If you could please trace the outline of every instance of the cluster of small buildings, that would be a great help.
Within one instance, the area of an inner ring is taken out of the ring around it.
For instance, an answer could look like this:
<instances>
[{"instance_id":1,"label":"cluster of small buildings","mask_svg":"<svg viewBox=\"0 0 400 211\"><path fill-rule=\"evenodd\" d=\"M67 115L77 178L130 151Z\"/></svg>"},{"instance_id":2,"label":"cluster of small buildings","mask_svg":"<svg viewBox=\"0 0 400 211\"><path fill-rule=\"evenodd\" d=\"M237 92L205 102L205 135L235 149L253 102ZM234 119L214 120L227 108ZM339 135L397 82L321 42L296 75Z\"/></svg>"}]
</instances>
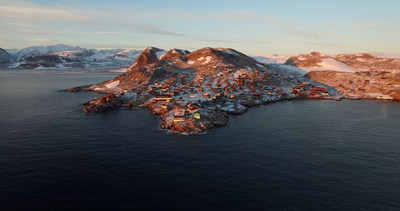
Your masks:
<instances>
[{"instance_id":1,"label":"cluster of small buildings","mask_svg":"<svg viewBox=\"0 0 400 211\"><path fill-rule=\"evenodd\" d=\"M292 89L292 94L293 94L299 97L304 97L310 99L335 99L331 97L326 88L320 87L314 87L313 85L305 83L301 84L298 84L298 86L291 87Z\"/></svg>"},{"instance_id":2,"label":"cluster of small buildings","mask_svg":"<svg viewBox=\"0 0 400 211\"><path fill-rule=\"evenodd\" d=\"M163 81L158 81L151 84L142 86L141 89L129 90L139 95L153 95L156 102L160 102L161 108L166 112L174 111L173 122L182 122L189 116L200 120L200 113L198 113L199 108L211 106L215 106L226 101L235 101L236 94L251 94L252 96L273 95L287 95L281 90L269 85L269 81L272 79L269 73L256 71L252 72L245 70L241 72L235 72L233 68L217 66L218 71L213 74L208 75L204 74L199 74L193 79L186 73L181 75L175 74L168 79ZM123 91L129 92L127 89Z\"/></svg>"}]
</instances>

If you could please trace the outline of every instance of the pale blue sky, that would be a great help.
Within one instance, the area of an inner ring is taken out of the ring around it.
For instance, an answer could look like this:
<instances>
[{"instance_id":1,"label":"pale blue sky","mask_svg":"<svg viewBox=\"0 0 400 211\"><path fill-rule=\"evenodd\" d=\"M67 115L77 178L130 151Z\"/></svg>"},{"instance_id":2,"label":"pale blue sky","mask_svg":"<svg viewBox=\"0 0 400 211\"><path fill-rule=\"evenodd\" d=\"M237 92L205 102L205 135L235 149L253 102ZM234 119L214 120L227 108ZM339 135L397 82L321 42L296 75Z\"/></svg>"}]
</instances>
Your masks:
<instances>
[{"instance_id":1,"label":"pale blue sky","mask_svg":"<svg viewBox=\"0 0 400 211\"><path fill-rule=\"evenodd\" d=\"M61 43L89 48L144 48L148 46L154 46L166 49L179 48L193 50L208 46L213 47L227 47L234 48L245 53L254 55L266 53L291 54L308 53L312 51L318 51L329 54L343 53L372 52L400 53L400 0L337 0L333 1L315 0L256 0L224 1L212 0L190 1L168 0L154 1L150 0L142 1L110 1L90 0L86 1L68 0L51 1L39 0L26 1L0 0L0 48L21 48L34 45L45 45Z\"/></svg>"}]
</instances>

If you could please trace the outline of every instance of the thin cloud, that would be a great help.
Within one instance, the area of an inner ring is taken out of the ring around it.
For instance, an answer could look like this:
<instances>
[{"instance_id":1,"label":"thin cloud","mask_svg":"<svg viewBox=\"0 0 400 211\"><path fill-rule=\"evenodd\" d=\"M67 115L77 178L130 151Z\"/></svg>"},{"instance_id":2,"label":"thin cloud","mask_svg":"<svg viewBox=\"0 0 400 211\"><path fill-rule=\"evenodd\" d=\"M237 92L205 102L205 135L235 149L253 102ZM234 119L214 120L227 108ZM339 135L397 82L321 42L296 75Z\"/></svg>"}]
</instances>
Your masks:
<instances>
[{"instance_id":1,"label":"thin cloud","mask_svg":"<svg viewBox=\"0 0 400 211\"><path fill-rule=\"evenodd\" d=\"M219 20L230 21L235 21L254 22L259 22L260 20L259 18L254 12L250 11L227 11L229 12L215 13L211 13L206 16L208 20L209 19Z\"/></svg>"},{"instance_id":2,"label":"thin cloud","mask_svg":"<svg viewBox=\"0 0 400 211\"><path fill-rule=\"evenodd\" d=\"M337 48L341 47L339 48L341 48L345 46L345 45L335 43L323 42L317 41L314 41L310 42L303 42L310 45L312 45L322 47Z\"/></svg>"},{"instance_id":3,"label":"thin cloud","mask_svg":"<svg viewBox=\"0 0 400 211\"><path fill-rule=\"evenodd\" d=\"M52 39L42 38L35 38L33 39L24 39L27 41L32 41L34 42L47 44L52 43L57 43L57 41Z\"/></svg>"},{"instance_id":4,"label":"thin cloud","mask_svg":"<svg viewBox=\"0 0 400 211\"><path fill-rule=\"evenodd\" d=\"M165 29L165 26L157 24L151 24L133 23L135 24L130 24L130 28L134 31L140 33L157 35L161 35L178 36L188 37L188 35L172 31L172 30Z\"/></svg>"},{"instance_id":5,"label":"thin cloud","mask_svg":"<svg viewBox=\"0 0 400 211\"><path fill-rule=\"evenodd\" d=\"M296 21L290 19L286 19L273 14L264 14L260 15L255 13L252 11L227 11L229 12L217 13L210 13L206 16L208 20L209 19L215 20L215 19L219 20L230 21L239 21L248 22L256 24L263 24L274 25L282 27L284 27L296 25L304 25Z\"/></svg>"},{"instance_id":6,"label":"thin cloud","mask_svg":"<svg viewBox=\"0 0 400 211\"><path fill-rule=\"evenodd\" d=\"M0 30L4 36L4 34L15 34L34 35L43 35L50 34L46 31L48 31L48 28L43 27L33 23L32 24L23 22L15 22L11 24L9 23L5 23L1 25L0 26Z\"/></svg>"},{"instance_id":7,"label":"thin cloud","mask_svg":"<svg viewBox=\"0 0 400 211\"><path fill-rule=\"evenodd\" d=\"M116 36L123 35L121 33L115 32L101 31L95 31L97 32L93 32L93 34L102 35L112 35Z\"/></svg>"},{"instance_id":8,"label":"thin cloud","mask_svg":"<svg viewBox=\"0 0 400 211\"><path fill-rule=\"evenodd\" d=\"M287 30L286 29L285 34L295 37L301 37L317 39L321 39L321 37L318 33L310 31L298 30Z\"/></svg>"},{"instance_id":9,"label":"thin cloud","mask_svg":"<svg viewBox=\"0 0 400 211\"><path fill-rule=\"evenodd\" d=\"M254 43L263 44L267 44L272 43L267 41L263 41L251 40L243 39L237 40L239 39L234 40L224 39L215 39L211 38L195 37L191 37L193 38L202 41L208 42L223 43Z\"/></svg>"},{"instance_id":10,"label":"thin cloud","mask_svg":"<svg viewBox=\"0 0 400 211\"><path fill-rule=\"evenodd\" d=\"M87 12L59 6L60 7L50 7L42 5L24 1L20 2L13 2L0 2L0 20L5 21L33 22L61 23L69 22L78 23L91 23L96 22L92 15L94 12L87 11ZM96 15L100 15L102 12L96 10Z\"/></svg>"}]
</instances>

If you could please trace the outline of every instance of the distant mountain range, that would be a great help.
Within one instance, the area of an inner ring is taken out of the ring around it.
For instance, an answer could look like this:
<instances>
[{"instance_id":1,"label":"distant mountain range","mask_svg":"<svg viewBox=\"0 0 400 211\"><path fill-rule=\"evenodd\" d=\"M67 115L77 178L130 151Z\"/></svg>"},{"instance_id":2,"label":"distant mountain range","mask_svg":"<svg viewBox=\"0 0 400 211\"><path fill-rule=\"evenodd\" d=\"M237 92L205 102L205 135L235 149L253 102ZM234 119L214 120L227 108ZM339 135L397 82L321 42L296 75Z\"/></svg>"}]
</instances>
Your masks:
<instances>
[{"instance_id":1,"label":"distant mountain range","mask_svg":"<svg viewBox=\"0 0 400 211\"><path fill-rule=\"evenodd\" d=\"M21 49L4 49L0 48L0 68L7 69L36 69L40 70L45 69L56 69L60 70L77 69L121 69L130 66L138 57L143 50L133 49L105 49L107 50L89 49L83 48L75 45L73 46L61 44L56 45L40 46L34 46ZM252 58L261 63L284 63L291 55L266 54L254 56ZM159 57L167 51L160 48Z\"/></svg>"},{"instance_id":2,"label":"distant mountain range","mask_svg":"<svg viewBox=\"0 0 400 211\"><path fill-rule=\"evenodd\" d=\"M143 50L131 49L109 49L103 50L83 48L75 45L73 46L61 44L56 45L40 46L34 46L21 49L4 49L0 48L0 68L7 69L55 69L59 70L78 69L121 69L126 70L126 68L136 61ZM324 59L322 63L314 63L314 69L310 65L302 66L306 62L313 59L306 54L298 55L296 62L296 66L301 67L306 70L328 69L334 66L334 70L355 72L359 67L353 67L344 61L344 55L362 55L360 54L341 54L334 56L323 55ZM291 64L287 60L293 56L291 55L267 54L250 56L255 60L261 63L268 64ZM390 58L399 59L400 55L394 54L372 53L367 55L377 58L385 59ZM168 51L162 49L156 54L159 58ZM186 50L181 50L187 53L190 52Z\"/></svg>"},{"instance_id":3,"label":"distant mountain range","mask_svg":"<svg viewBox=\"0 0 400 211\"><path fill-rule=\"evenodd\" d=\"M102 50L81 48L77 46L72 46L61 44L56 45L28 47L20 50L10 49L4 49L0 48L0 67L14 69L69 69L82 68L86 69L99 68L121 68L126 67L135 61L142 51L140 50L116 49Z\"/></svg>"}]
</instances>

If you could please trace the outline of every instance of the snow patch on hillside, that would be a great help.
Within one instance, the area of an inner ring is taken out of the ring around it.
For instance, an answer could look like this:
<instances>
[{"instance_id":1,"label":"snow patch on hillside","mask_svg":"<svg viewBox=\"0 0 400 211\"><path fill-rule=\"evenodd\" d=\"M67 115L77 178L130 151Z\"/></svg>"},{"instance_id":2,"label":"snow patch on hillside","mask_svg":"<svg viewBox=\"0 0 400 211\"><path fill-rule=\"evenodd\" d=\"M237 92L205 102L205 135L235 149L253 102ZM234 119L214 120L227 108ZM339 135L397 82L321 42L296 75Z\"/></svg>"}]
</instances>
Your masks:
<instances>
[{"instance_id":1,"label":"snow patch on hillside","mask_svg":"<svg viewBox=\"0 0 400 211\"><path fill-rule=\"evenodd\" d=\"M281 64L285 63L291 56L287 55L269 54L261 54L263 55L253 56L252 57L252 58L261 63L265 63L268 64L272 63Z\"/></svg>"},{"instance_id":2,"label":"snow patch on hillside","mask_svg":"<svg viewBox=\"0 0 400 211\"><path fill-rule=\"evenodd\" d=\"M110 89L114 89L115 88L119 85L120 81L118 79L117 81L111 82L107 84L105 84L106 87Z\"/></svg>"},{"instance_id":3,"label":"snow patch on hillside","mask_svg":"<svg viewBox=\"0 0 400 211\"><path fill-rule=\"evenodd\" d=\"M316 67L302 68L308 72L313 71L323 71L328 70L342 72L360 72L360 69L354 68L336 60L332 58L324 58L321 63L316 64L320 67Z\"/></svg>"},{"instance_id":4,"label":"snow patch on hillside","mask_svg":"<svg viewBox=\"0 0 400 211\"><path fill-rule=\"evenodd\" d=\"M201 64L206 64L210 62L212 58L211 56L208 56L204 59L204 57L200 57L203 58L203 60L206 60Z\"/></svg>"}]
</instances>

